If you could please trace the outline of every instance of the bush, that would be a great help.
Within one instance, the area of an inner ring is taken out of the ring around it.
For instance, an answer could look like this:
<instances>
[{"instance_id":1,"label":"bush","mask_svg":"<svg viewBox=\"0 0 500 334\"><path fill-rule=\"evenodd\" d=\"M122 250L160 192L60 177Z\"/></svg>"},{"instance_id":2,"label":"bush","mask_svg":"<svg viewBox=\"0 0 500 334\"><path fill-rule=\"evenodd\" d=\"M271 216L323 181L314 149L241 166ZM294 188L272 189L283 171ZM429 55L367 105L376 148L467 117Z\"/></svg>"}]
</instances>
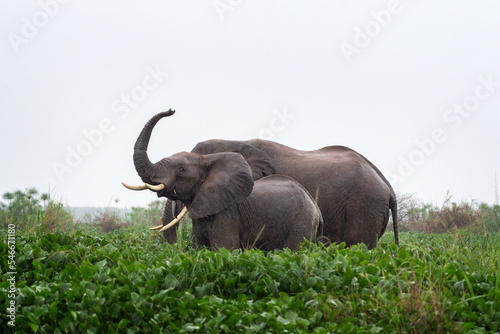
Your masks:
<instances>
[{"instance_id":1,"label":"bush","mask_svg":"<svg viewBox=\"0 0 500 334\"><path fill-rule=\"evenodd\" d=\"M51 199L49 194L46 193L40 194L36 188L29 188L24 191L18 190L14 192L7 192L2 197L8 204L0 202L0 227L5 228L10 224L15 224L17 229L24 232L29 233L36 231L41 232L52 233L59 229L67 231L73 227L73 219L70 213L64 207L62 203ZM43 207L39 204L43 201Z\"/></svg>"},{"instance_id":2,"label":"bush","mask_svg":"<svg viewBox=\"0 0 500 334\"><path fill-rule=\"evenodd\" d=\"M40 201L38 190L34 188L31 188L24 191L18 190L12 193L8 192L1 197L9 203L0 203L1 214L0 217L0 223L2 228L6 228L8 224L14 224L23 229L30 228L34 226L38 222L39 218L38 212L42 210L42 208L39 203Z\"/></svg>"},{"instance_id":3,"label":"bush","mask_svg":"<svg viewBox=\"0 0 500 334\"><path fill-rule=\"evenodd\" d=\"M467 228L474 230L478 230L481 226L481 214L477 210L473 209L469 203L462 202L464 203L452 203L451 206L446 206L436 209L430 210L429 215L424 220L413 224L413 230L418 232L433 233L441 233L456 229Z\"/></svg>"},{"instance_id":4,"label":"bush","mask_svg":"<svg viewBox=\"0 0 500 334\"><path fill-rule=\"evenodd\" d=\"M483 226L486 232L491 233L500 231L500 205L489 206L483 202L480 207L480 212L483 218Z\"/></svg>"},{"instance_id":5,"label":"bush","mask_svg":"<svg viewBox=\"0 0 500 334\"><path fill-rule=\"evenodd\" d=\"M106 233L120 229L126 227L127 223L123 222L119 214L115 212L108 208L102 210L97 210L94 216L94 219L101 228L104 233Z\"/></svg>"},{"instance_id":6,"label":"bush","mask_svg":"<svg viewBox=\"0 0 500 334\"><path fill-rule=\"evenodd\" d=\"M41 219L41 223L39 227L40 232L52 233L57 230L61 230L66 232L74 227L74 222L71 213L66 210L61 202L57 202L50 200L46 208L43 212Z\"/></svg>"},{"instance_id":7,"label":"bush","mask_svg":"<svg viewBox=\"0 0 500 334\"><path fill-rule=\"evenodd\" d=\"M414 194L400 194L396 194L397 199L398 211L398 226L399 232L406 232L411 230L409 226L412 222L420 218L422 203ZM392 216L391 218L391 222L387 228L388 232L393 230L392 221Z\"/></svg>"},{"instance_id":8,"label":"bush","mask_svg":"<svg viewBox=\"0 0 500 334\"><path fill-rule=\"evenodd\" d=\"M157 200L148 204L147 208L137 207L132 207L132 212L127 215L127 220L131 225L149 227L155 226L161 223L161 220L165 206L166 200Z\"/></svg>"},{"instance_id":9,"label":"bush","mask_svg":"<svg viewBox=\"0 0 500 334\"><path fill-rule=\"evenodd\" d=\"M428 233L443 233L449 231L460 229L468 229L472 231L484 230L487 232L493 232L500 231L500 206L496 205L492 206L483 203L479 207L474 201L468 202L463 201L459 203L451 201L451 195L448 194L443 204L439 207L429 204L424 204L421 200L416 198L413 194L397 194L398 204L399 229L402 233L410 231Z\"/></svg>"}]
</instances>

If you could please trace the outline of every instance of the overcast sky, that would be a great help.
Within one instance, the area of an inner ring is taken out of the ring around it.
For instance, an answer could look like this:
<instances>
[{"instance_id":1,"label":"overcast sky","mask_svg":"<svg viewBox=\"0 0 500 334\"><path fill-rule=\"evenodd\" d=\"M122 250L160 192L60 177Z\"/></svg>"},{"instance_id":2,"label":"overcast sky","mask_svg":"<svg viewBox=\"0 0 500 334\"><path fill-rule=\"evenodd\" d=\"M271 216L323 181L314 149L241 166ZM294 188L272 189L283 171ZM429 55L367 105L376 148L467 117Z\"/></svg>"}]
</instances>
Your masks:
<instances>
[{"instance_id":1,"label":"overcast sky","mask_svg":"<svg viewBox=\"0 0 500 334\"><path fill-rule=\"evenodd\" d=\"M171 108L177 111L175 115L159 122L151 138L150 158L154 161L181 151L190 151L198 142L213 138L244 140L257 137L273 140L298 149L310 150L332 145L343 145L358 151L370 160L387 176L398 193L412 193L427 202L442 204L448 190L456 201L495 202L495 177L500 178L500 1L427 0L413 1L287 1L241 0L171 1L84 1L56 0L20 1L8 0L0 3L0 137L1 143L0 194L33 186L72 206L115 206L142 206L156 199L152 192L130 192L119 183L141 184L132 162L133 144L146 121L156 113Z\"/></svg>"}]
</instances>

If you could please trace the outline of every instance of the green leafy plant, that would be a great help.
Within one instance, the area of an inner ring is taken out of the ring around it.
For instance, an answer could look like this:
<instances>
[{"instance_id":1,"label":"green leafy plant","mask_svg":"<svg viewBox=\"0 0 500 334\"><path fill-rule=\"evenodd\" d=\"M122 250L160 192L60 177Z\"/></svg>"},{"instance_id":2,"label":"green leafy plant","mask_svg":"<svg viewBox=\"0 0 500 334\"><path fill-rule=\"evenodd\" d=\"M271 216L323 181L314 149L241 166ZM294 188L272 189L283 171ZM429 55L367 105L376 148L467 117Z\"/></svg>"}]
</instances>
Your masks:
<instances>
[{"instance_id":1,"label":"green leafy plant","mask_svg":"<svg viewBox=\"0 0 500 334\"><path fill-rule=\"evenodd\" d=\"M120 228L107 233L93 222L71 229L62 228L66 213L60 205L31 191L30 199L24 193L11 196L0 212L9 216L7 223L15 226L14 256L7 229L0 231L0 261L2 269L0 285L0 308L4 310L15 300L16 328L9 327L7 313L0 313L0 326L6 332L47 333L302 333L420 333L499 332L500 325L500 234L496 226L499 208L486 205L470 208L482 223L474 227L459 228L455 223L451 231L438 233L406 232L400 234L400 247L395 246L392 232L386 232L375 249L370 250L362 244L346 248L344 244L325 245L305 242L298 252L276 251L265 254L258 250L230 251L223 249L215 252L204 249L196 251L191 248L189 223L182 222L177 245L167 244L161 235L148 230L161 216L162 202L156 202L143 209L133 210L125 227L121 217L109 217L109 225L118 224ZM455 222L462 215L464 206L451 204L443 209L424 208L419 217L433 218L436 211L449 213ZM15 295L11 291L11 270L15 270ZM23 200L28 200L28 209L21 210L17 205ZM32 225L35 229L21 229L17 227ZM8 262L15 259L15 267Z\"/></svg>"},{"instance_id":2,"label":"green leafy plant","mask_svg":"<svg viewBox=\"0 0 500 334\"><path fill-rule=\"evenodd\" d=\"M312 332L316 333L375 332L425 332L498 331L500 324L500 267L496 250L500 245L500 234L489 235L489 248L479 255L471 247L485 242L485 234L473 234L470 240L457 240L454 234L436 234L402 233L400 248L392 243L392 235L384 236L376 249L369 250L363 245L346 248L343 244L328 246L306 243L299 252L284 251L265 254L257 250L212 252L206 249L195 251L188 247L166 244L158 234L130 232L125 228L122 233L103 234L96 231L89 234L80 232L19 236L16 243L16 289L16 330L23 332L100 333L189 332L212 333ZM5 279L0 283L0 307L6 308L8 286ZM2 236L0 250L3 259L7 251L6 238ZM0 317L0 327L7 328L7 318L3 313ZM475 265L478 256L484 257L481 272Z\"/></svg>"},{"instance_id":3,"label":"green leafy plant","mask_svg":"<svg viewBox=\"0 0 500 334\"><path fill-rule=\"evenodd\" d=\"M34 188L29 188L24 191L16 190L18 191L5 193L2 198L8 203L0 202L0 225L3 229L7 228L9 224L15 224L18 232L31 233L43 232L48 233L54 232L58 229L65 231L73 229L73 219L70 213L64 207L62 203L52 199L48 193L39 194L38 190ZM43 201L43 206L39 203Z\"/></svg>"}]
</instances>

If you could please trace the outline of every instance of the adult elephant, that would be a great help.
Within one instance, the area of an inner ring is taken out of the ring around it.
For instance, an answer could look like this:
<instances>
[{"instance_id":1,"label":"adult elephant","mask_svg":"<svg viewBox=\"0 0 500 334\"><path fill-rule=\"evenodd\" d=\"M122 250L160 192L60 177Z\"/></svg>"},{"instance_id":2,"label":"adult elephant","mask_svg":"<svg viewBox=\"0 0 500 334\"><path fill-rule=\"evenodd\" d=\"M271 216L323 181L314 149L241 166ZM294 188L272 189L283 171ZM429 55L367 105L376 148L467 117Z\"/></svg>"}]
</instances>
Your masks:
<instances>
[{"instance_id":1,"label":"adult elephant","mask_svg":"<svg viewBox=\"0 0 500 334\"><path fill-rule=\"evenodd\" d=\"M265 251L288 248L297 251L304 239L315 240L317 229L323 224L321 213L314 200L304 187L292 178L284 175L271 175L254 181L251 168L241 154L233 152L202 154L183 152L175 154L154 164L150 162L146 151L152 129L161 117L173 115L174 111L170 111L155 116L147 123L137 140L134 151L134 164L145 185L138 187L124 186L136 190L149 189L157 192L158 196L180 201L188 208L193 222L193 247L198 248L203 246L216 250L222 247L230 250L255 247Z\"/></svg>"},{"instance_id":2,"label":"adult elephant","mask_svg":"<svg viewBox=\"0 0 500 334\"><path fill-rule=\"evenodd\" d=\"M396 244L399 244L398 232L397 203L393 188L377 167L362 155L351 149L341 146L331 146L312 151L304 151L291 148L272 141L253 139L246 141L211 140L198 143L191 152L198 154L207 154L223 152L238 152L245 158L252 169L253 179L257 180L267 175L276 174L288 175L302 184L317 201L324 220L322 242L345 242L347 246L363 242L371 248L375 247L379 238L384 234L391 212ZM163 219L164 226L182 209L179 202L175 207L170 204L166 206ZM170 242L176 242L176 229L164 231L164 237ZM143 135L149 137L151 128Z\"/></svg>"}]
</instances>

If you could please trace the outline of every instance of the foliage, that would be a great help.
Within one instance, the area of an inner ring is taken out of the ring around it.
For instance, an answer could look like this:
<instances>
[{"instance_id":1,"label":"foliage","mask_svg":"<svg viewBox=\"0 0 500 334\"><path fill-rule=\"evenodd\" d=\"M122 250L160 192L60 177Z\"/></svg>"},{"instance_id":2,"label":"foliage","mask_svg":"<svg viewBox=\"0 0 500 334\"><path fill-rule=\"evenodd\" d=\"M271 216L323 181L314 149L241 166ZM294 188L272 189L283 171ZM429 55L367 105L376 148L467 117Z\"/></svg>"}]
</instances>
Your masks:
<instances>
[{"instance_id":1,"label":"foliage","mask_svg":"<svg viewBox=\"0 0 500 334\"><path fill-rule=\"evenodd\" d=\"M97 210L94 215L94 219L99 227L101 228L104 233L106 233L120 229L126 227L127 225L121 218L118 213L114 212L111 208L107 208L103 210Z\"/></svg>"},{"instance_id":2,"label":"foliage","mask_svg":"<svg viewBox=\"0 0 500 334\"><path fill-rule=\"evenodd\" d=\"M64 231L71 230L73 226L73 218L70 212L65 210L62 203L49 200L49 201L42 215L42 223L39 228L39 229L50 233L54 232L59 229L59 230Z\"/></svg>"},{"instance_id":3,"label":"foliage","mask_svg":"<svg viewBox=\"0 0 500 334\"><path fill-rule=\"evenodd\" d=\"M465 228L475 231L484 230L491 233L500 231L500 206L496 205L490 206L484 203L478 205L474 201L470 202L455 202L451 200L451 196L448 194L445 201L440 207L430 204L424 204L412 194L398 194L399 230L403 232L408 231L412 231L430 233L441 233Z\"/></svg>"},{"instance_id":4,"label":"foliage","mask_svg":"<svg viewBox=\"0 0 500 334\"><path fill-rule=\"evenodd\" d=\"M148 204L147 208L137 207L132 207L132 212L128 213L124 219L118 212L117 212L111 208L107 208L102 210L96 210L91 218L90 215L86 224L94 224L98 227L105 233L115 231L127 227L131 230L140 230L146 227L149 228L158 225L161 221L163 210L166 202L159 199Z\"/></svg>"},{"instance_id":5,"label":"foliage","mask_svg":"<svg viewBox=\"0 0 500 334\"><path fill-rule=\"evenodd\" d=\"M350 333L369 333L498 331L500 327L500 267L498 251L500 244L500 234L438 234L402 233L400 248L392 244L393 235L384 236L376 249L369 250L362 245L345 248L343 244L328 246L305 243L299 252L284 251L265 254L259 251L194 251L184 244L168 245L159 234L151 233L144 228L131 234L126 229L119 233L62 233L18 236L16 244L16 328L17 332L58 333L166 333L171 332L224 333ZM0 308L6 310L8 284L4 276L0 284ZM2 266L6 268L7 236L2 234L0 244ZM6 314L0 315L0 327L6 328ZM474 264L483 256L480 268Z\"/></svg>"},{"instance_id":6,"label":"foliage","mask_svg":"<svg viewBox=\"0 0 500 334\"><path fill-rule=\"evenodd\" d=\"M493 206L489 206L483 202L480 207L480 211L483 218L483 227L485 231L491 233L496 231L500 231L500 205L497 204Z\"/></svg>"},{"instance_id":7,"label":"foliage","mask_svg":"<svg viewBox=\"0 0 500 334\"><path fill-rule=\"evenodd\" d=\"M165 206L166 200L157 200L148 204L147 208L137 207L132 207L132 212L128 214L128 222L133 225L140 226L145 226L149 227L158 225L161 219Z\"/></svg>"},{"instance_id":8,"label":"foliage","mask_svg":"<svg viewBox=\"0 0 500 334\"><path fill-rule=\"evenodd\" d=\"M38 190L34 188L30 188L24 191L18 190L12 193L8 192L1 197L9 203L7 204L0 202L0 227L5 230L9 224L15 224L18 230L28 233L42 230L46 232L51 233L59 229L66 231L72 227L73 223L73 219L70 213L64 208L62 203L52 200L48 193L39 194ZM41 200L44 206L40 205Z\"/></svg>"},{"instance_id":9,"label":"foliage","mask_svg":"<svg viewBox=\"0 0 500 334\"><path fill-rule=\"evenodd\" d=\"M408 231L421 224L427 233L409 232L400 234L400 248L394 245L392 232L386 232L375 249L369 250L362 245L345 248L344 244L328 246L304 243L299 252L284 251L265 254L257 250L228 252L190 249L190 224L183 223L178 232L179 243L167 245L159 233L148 231L161 217L164 202L153 202L146 208L133 208L125 225L123 219L111 209L98 212L89 224L72 224L72 218L62 205L33 189L6 194L0 208L2 226L16 225L0 232L0 261L3 268L9 268L10 257L7 231L15 230L16 331L39 333L163 333L173 332L222 333L337 333L499 332L500 325L500 207L447 202L441 207L420 204L400 207L402 225ZM3 270L0 285L0 308L5 310L11 301L8 270ZM7 313L1 312L0 327L9 331Z\"/></svg>"},{"instance_id":10,"label":"foliage","mask_svg":"<svg viewBox=\"0 0 500 334\"><path fill-rule=\"evenodd\" d=\"M38 190L34 188L31 188L24 191L18 190L14 192L7 192L1 197L9 203L7 204L0 202L1 214L1 220L2 228L6 228L8 224L34 225L37 221L37 217L38 213L41 209L40 202Z\"/></svg>"}]
</instances>

